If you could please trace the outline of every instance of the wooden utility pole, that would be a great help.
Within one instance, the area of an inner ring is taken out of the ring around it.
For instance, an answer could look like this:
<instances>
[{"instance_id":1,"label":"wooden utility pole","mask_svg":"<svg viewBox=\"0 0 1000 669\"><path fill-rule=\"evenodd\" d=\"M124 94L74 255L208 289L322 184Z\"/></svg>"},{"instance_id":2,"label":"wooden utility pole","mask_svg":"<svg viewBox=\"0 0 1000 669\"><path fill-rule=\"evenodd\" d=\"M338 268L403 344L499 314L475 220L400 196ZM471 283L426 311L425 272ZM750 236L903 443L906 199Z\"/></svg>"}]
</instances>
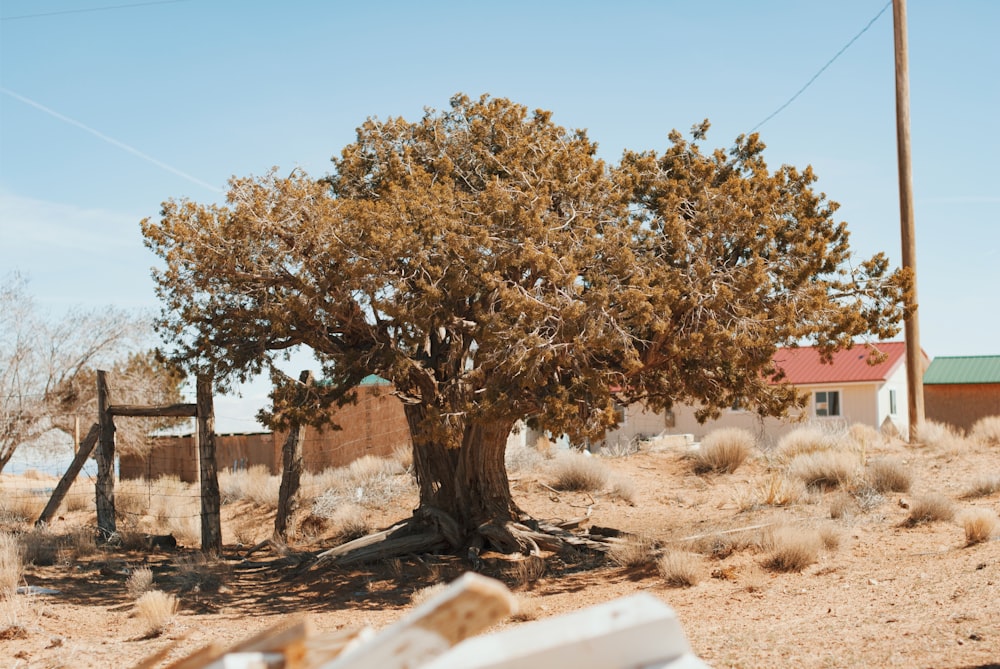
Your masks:
<instances>
[{"instance_id":1,"label":"wooden utility pole","mask_svg":"<svg viewBox=\"0 0 1000 669\"><path fill-rule=\"evenodd\" d=\"M198 443L200 470L201 500L201 545L203 553L219 556L222 550L221 529L221 509L216 459L216 448L214 426L214 406L212 394L212 378L205 375L198 375L196 385L197 401Z\"/></svg>"},{"instance_id":2,"label":"wooden utility pole","mask_svg":"<svg viewBox=\"0 0 1000 669\"><path fill-rule=\"evenodd\" d=\"M97 370L97 392L100 434L96 457L98 468L96 483L96 505L98 536L98 541L107 542L116 532L114 493L115 428L113 418L109 410L111 404L105 371Z\"/></svg>"},{"instance_id":3,"label":"wooden utility pole","mask_svg":"<svg viewBox=\"0 0 1000 669\"><path fill-rule=\"evenodd\" d=\"M908 51L906 25L906 0L893 0L897 141L902 251L902 266L911 270L913 279L911 312L904 322L906 345L906 365L908 389L909 441L914 441L917 428L924 420L923 359L920 343L917 284L915 229L913 207L910 147L909 91L908 72Z\"/></svg>"}]
</instances>

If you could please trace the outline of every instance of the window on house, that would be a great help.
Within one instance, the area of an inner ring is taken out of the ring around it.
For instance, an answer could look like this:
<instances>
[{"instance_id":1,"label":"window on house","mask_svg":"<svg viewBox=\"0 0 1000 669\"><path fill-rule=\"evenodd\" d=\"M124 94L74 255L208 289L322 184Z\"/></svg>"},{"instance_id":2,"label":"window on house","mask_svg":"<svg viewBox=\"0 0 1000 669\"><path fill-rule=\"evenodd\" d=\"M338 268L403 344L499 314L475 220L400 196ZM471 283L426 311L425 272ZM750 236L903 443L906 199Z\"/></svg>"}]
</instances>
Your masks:
<instances>
[{"instance_id":1,"label":"window on house","mask_svg":"<svg viewBox=\"0 0 1000 669\"><path fill-rule=\"evenodd\" d=\"M840 403L840 395L839 391L817 391L815 394L815 415L818 417L837 417L841 416Z\"/></svg>"},{"instance_id":2,"label":"window on house","mask_svg":"<svg viewBox=\"0 0 1000 669\"><path fill-rule=\"evenodd\" d=\"M889 394L889 405L890 415L897 415L897 394L895 389L890 389Z\"/></svg>"}]
</instances>

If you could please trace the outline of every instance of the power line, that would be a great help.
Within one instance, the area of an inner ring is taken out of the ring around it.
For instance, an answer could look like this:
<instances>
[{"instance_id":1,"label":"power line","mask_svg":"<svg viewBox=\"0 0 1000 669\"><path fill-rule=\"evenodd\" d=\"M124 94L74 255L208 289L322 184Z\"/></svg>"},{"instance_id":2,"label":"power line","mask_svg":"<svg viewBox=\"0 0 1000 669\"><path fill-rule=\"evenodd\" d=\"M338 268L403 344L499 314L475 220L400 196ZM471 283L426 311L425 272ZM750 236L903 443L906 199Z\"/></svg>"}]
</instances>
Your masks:
<instances>
[{"instance_id":1,"label":"power line","mask_svg":"<svg viewBox=\"0 0 1000 669\"><path fill-rule=\"evenodd\" d=\"M117 5L113 5L89 8L62 10L40 13L29 14L6 17L0 17L0 21L9 21L51 16L91 12L156 5L171 4L190 1L188 0L152 0L145 2Z\"/></svg>"},{"instance_id":2,"label":"power line","mask_svg":"<svg viewBox=\"0 0 1000 669\"><path fill-rule=\"evenodd\" d=\"M787 107L795 100L834 62L879 19L892 4L892 0L889 0L873 18L869 21L865 27L848 42L825 64L787 101L772 113L752 128L750 132L754 132L767 122L776 116Z\"/></svg>"}]
</instances>

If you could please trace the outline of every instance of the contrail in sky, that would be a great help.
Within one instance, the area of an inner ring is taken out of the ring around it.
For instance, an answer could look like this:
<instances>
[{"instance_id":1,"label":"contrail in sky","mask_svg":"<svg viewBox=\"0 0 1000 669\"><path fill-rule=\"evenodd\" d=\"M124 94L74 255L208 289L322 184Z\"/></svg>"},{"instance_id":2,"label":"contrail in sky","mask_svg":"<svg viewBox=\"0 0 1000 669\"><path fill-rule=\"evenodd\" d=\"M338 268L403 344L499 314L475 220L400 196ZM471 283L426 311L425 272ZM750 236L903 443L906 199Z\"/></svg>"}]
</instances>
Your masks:
<instances>
[{"instance_id":1,"label":"contrail in sky","mask_svg":"<svg viewBox=\"0 0 1000 669\"><path fill-rule=\"evenodd\" d=\"M44 112L62 121L75 126L107 142L167 171L212 191L220 193L225 191L215 186L171 166L146 154L131 146L102 133L76 120L66 116L35 101L14 92L1 86L0 91L7 95Z\"/></svg>"}]
</instances>

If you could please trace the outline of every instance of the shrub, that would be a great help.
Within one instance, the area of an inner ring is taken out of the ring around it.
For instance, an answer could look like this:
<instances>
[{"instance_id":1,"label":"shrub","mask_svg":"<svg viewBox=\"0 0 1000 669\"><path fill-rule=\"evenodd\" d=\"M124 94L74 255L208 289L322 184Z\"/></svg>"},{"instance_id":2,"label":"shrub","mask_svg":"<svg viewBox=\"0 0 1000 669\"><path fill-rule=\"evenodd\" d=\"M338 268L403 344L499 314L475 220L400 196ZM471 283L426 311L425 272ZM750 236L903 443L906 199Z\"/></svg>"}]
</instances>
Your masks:
<instances>
[{"instance_id":1,"label":"shrub","mask_svg":"<svg viewBox=\"0 0 1000 669\"><path fill-rule=\"evenodd\" d=\"M768 552L764 564L768 569L785 572L798 572L817 561L822 543L819 535L815 530L798 528L787 526L782 526L773 530L767 538L766 545Z\"/></svg>"},{"instance_id":2,"label":"shrub","mask_svg":"<svg viewBox=\"0 0 1000 669\"><path fill-rule=\"evenodd\" d=\"M24 567L24 552L21 544L15 535L0 531L0 597L13 596L21 580Z\"/></svg>"},{"instance_id":3,"label":"shrub","mask_svg":"<svg viewBox=\"0 0 1000 669\"><path fill-rule=\"evenodd\" d=\"M657 570L668 586L673 587L689 587L698 583L701 579L701 567L699 558L691 553L680 551L669 551L657 561Z\"/></svg>"},{"instance_id":4,"label":"shrub","mask_svg":"<svg viewBox=\"0 0 1000 669\"><path fill-rule=\"evenodd\" d=\"M871 488L879 493L894 492L908 492L912 484L912 476L903 463L894 459L884 459L870 462L866 471L866 482Z\"/></svg>"},{"instance_id":5,"label":"shrub","mask_svg":"<svg viewBox=\"0 0 1000 669\"><path fill-rule=\"evenodd\" d=\"M164 632L166 628L172 621L177 612L178 604L176 597L158 590L151 590L143 594L136 602L137 615L146 624L146 636L150 638L158 636Z\"/></svg>"},{"instance_id":6,"label":"shrub","mask_svg":"<svg viewBox=\"0 0 1000 669\"><path fill-rule=\"evenodd\" d=\"M950 500L941 494L929 494L916 498L911 502L910 511L905 524L911 526L933 522L951 520L954 516L954 506Z\"/></svg>"},{"instance_id":7,"label":"shrub","mask_svg":"<svg viewBox=\"0 0 1000 669\"><path fill-rule=\"evenodd\" d=\"M637 488L634 482L630 479L619 477L613 477L609 493L612 498L620 500L632 506L635 506L638 498Z\"/></svg>"},{"instance_id":8,"label":"shrub","mask_svg":"<svg viewBox=\"0 0 1000 669\"><path fill-rule=\"evenodd\" d=\"M270 471L263 465L255 465L245 469L237 471L226 469L219 473L219 483L221 502L227 504L242 501L249 502L263 508L270 509L276 508L280 483L279 477L271 475Z\"/></svg>"},{"instance_id":9,"label":"shrub","mask_svg":"<svg viewBox=\"0 0 1000 669\"><path fill-rule=\"evenodd\" d=\"M608 559L618 567L629 568L643 567L656 562L655 552L656 548L655 542L647 537L638 536L619 543L613 544L608 551Z\"/></svg>"},{"instance_id":10,"label":"shrub","mask_svg":"<svg viewBox=\"0 0 1000 669\"><path fill-rule=\"evenodd\" d=\"M962 494L962 498L969 499L988 496L1000 491L1000 476L992 475L983 475L974 481L970 488Z\"/></svg>"},{"instance_id":11,"label":"shrub","mask_svg":"<svg viewBox=\"0 0 1000 669\"><path fill-rule=\"evenodd\" d=\"M137 598L144 594L152 589L153 581L153 573L148 567L141 567L134 570L130 575L126 581L126 590L131 597Z\"/></svg>"},{"instance_id":12,"label":"shrub","mask_svg":"<svg viewBox=\"0 0 1000 669\"><path fill-rule=\"evenodd\" d=\"M980 443L989 446L1000 446L1000 416L990 416L979 419L973 426L970 432L970 436Z\"/></svg>"},{"instance_id":13,"label":"shrub","mask_svg":"<svg viewBox=\"0 0 1000 669\"><path fill-rule=\"evenodd\" d=\"M779 457L784 460L791 460L800 455L836 449L842 444L842 438L826 431L813 424L796 428L782 436L777 443L776 452Z\"/></svg>"},{"instance_id":14,"label":"shrub","mask_svg":"<svg viewBox=\"0 0 1000 669\"><path fill-rule=\"evenodd\" d=\"M929 420L925 420L916 426L914 436L916 442L925 447L936 449L953 450L961 447L963 439L953 426Z\"/></svg>"},{"instance_id":15,"label":"shrub","mask_svg":"<svg viewBox=\"0 0 1000 669\"><path fill-rule=\"evenodd\" d=\"M807 486L824 489L848 486L856 476L858 468L858 461L857 456L851 453L842 451L819 451L797 455L789 464L789 475L800 480Z\"/></svg>"},{"instance_id":16,"label":"shrub","mask_svg":"<svg viewBox=\"0 0 1000 669\"><path fill-rule=\"evenodd\" d=\"M597 459L591 456L576 452L566 452L555 458L551 472L553 478L551 484L554 489L565 491L597 491L602 489L608 480L609 472L605 465Z\"/></svg>"},{"instance_id":17,"label":"shrub","mask_svg":"<svg viewBox=\"0 0 1000 669\"><path fill-rule=\"evenodd\" d=\"M722 473L731 473L736 471L747 459L756 443L754 436L748 431L740 428L726 428L713 431L706 436L702 441L699 449L692 454L695 471L699 473L713 472Z\"/></svg>"},{"instance_id":18,"label":"shrub","mask_svg":"<svg viewBox=\"0 0 1000 669\"><path fill-rule=\"evenodd\" d=\"M996 515L992 510L983 508L967 509L961 516L961 521L965 532L967 545L972 545L988 541L997 533L1000 523Z\"/></svg>"}]
</instances>

